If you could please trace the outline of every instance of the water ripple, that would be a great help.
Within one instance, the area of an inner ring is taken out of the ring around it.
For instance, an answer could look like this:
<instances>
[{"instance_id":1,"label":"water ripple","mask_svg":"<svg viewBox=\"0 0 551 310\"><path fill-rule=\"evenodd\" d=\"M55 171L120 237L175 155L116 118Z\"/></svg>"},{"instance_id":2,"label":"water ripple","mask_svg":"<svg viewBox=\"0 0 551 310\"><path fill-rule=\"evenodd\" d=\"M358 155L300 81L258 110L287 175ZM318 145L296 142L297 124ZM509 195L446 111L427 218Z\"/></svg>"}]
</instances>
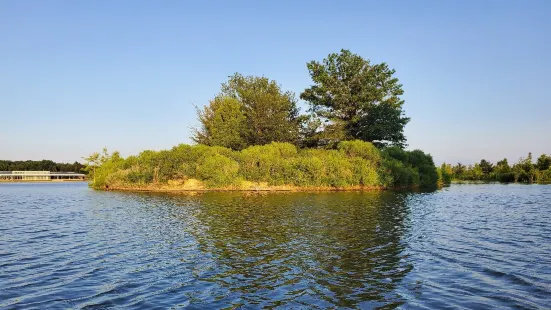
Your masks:
<instances>
[{"instance_id":1,"label":"water ripple","mask_svg":"<svg viewBox=\"0 0 551 310\"><path fill-rule=\"evenodd\" d=\"M412 309L505 307L535 309L548 307L551 292L551 186L493 185L456 185L445 190L429 193L386 192L378 193L304 193L270 194L210 193L196 195L174 195L95 192L80 184L0 184L0 308L94 309L99 308L283 308L405 308Z\"/></svg>"}]
</instances>

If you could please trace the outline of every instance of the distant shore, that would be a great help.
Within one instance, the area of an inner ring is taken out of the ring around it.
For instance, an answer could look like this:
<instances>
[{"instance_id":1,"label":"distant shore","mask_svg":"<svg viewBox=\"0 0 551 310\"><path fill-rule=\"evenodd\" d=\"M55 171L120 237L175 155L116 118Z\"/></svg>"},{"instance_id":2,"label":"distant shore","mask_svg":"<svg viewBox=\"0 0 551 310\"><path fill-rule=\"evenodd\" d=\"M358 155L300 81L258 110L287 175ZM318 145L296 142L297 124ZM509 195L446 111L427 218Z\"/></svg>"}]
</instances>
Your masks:
<instances>
[{"instance_id":1,"label":"distant shore","mask_svg":"<svg viewBox=\"0 0 551 310\"><path fill-rule=\"evenodd\" d=\"M0 180L0 183L50 183L69 182L88 182L88 180L74 179L55 179L51 180Z\"/></svg>"}]
</instances>

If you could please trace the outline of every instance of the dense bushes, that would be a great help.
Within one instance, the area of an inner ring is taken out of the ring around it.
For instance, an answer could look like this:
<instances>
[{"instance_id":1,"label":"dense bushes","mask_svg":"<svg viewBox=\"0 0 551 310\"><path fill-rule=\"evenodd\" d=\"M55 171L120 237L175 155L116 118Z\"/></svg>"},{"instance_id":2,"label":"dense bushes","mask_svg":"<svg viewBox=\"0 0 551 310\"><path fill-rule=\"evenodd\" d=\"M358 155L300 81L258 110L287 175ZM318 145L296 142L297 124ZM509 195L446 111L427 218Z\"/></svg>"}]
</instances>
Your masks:
<instances>
[{"instance_id":1,"label":"dense bushes","mask_svg":"<svg viewBox=\"0 0 551 310\"><path fill-rule=\"evenodd\" d=\"M453 172L451 165L444 163L439 167L437 169L439 184L437 184L441 187L445 186L449 186L451 184Z\"/></svg>"},{"instance_id":2,"label":"dense bushes","mask_svg":"<svg viewBox=\"0 0 551 310\"><path fill-rule=\"evenodd\" d=\"M382 174L390 174L393 178L392 183L386 185L393 187L409 187L414 186L429 187L436 186L438 183L439 177L432 158L433 157L419 150L410 151L406 151L397 147L388 147L383 150L382 154L384 158Z\"/></svg>"},{"instance_id":3,"label":"dense bushes","mask_svg":"<svg viewBox=\"0 0 551 310\"><path fill-rule=\"evenodd\" d=\"M239 165L236 161L223 155L216 154L212 156L204 158L201 163L197 167L197 177L200 179L205 181L209 186L218 187L228 186L234 183L238 177Z\"/></svg>"},{"instance_id":4,"label":"dense bushes","mask_svg":"<svg viewBox=\"0 0 551 310\"><path fill-rule=\"evenodd\" d=\"M90 170L94 176L93 186L98 188L136 187L166 184L170 181L185 181L191 179L200 180L206 187L213 188L240 187L245 181L249 182L264 183L271 186L332 187L342 188L351 187L417 187L435 186L439 178L431 156L419 151L406 151L393 147L381 151L368 142L356 141L345 141L338 144L335 149L298 149L292 144L274 142L266 145L249 147L241 151L233 151L227 148L201 145L191 146L182 144L171 149L157 152L153 151L145 151L136 156L131 156L125 159L121 158L117 152L105 157L101 164Z\"/></svg>"},{"instance_id":5,"label":"dense bushes","mask_svg":"<svg viewBox=\"0 0 551 310\"><path fill-rule=\"evenodd\" d=\"M551 183L551 168L548 169L543 171L537 171L537 182L540 183Z\"/></svg>"}]
</instances>

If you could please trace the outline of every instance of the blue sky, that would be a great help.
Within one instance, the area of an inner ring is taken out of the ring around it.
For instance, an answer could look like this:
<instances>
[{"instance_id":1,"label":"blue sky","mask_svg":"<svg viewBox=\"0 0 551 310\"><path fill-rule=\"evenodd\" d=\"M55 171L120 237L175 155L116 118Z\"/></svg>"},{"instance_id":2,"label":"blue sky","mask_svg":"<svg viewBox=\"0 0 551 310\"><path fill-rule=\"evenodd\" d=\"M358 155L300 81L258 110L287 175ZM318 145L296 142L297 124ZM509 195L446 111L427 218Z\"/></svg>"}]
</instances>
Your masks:
<instances>
[{"instance_id":1,"label":"blue sky","mask_svg":"<svg viewBox=\"0 0 551 310\"><path fill-rule=\"evenodd\" d=\"M513 162L530 151L535 155L551 152L551 103L548 95L551 67L551 1L275 1L270 3L262 1L5 1L0 1L0 159L50 159L58 161L74 161L104 147L129 155L148 149L166 149L180 143L190 143L190 127L197 124L193 105L203 106L218 92L220 84L236 71L246 75L262 75L277 80L283 87L298 94L312 83L305 64L346 48L374 62L388 62L404 86L405 112L413 119L406 127L409 148L419 148L433 155L437 163L444 161L469 163L485 158L493 161L506 157Z\"/></svg>"}]
</instances>

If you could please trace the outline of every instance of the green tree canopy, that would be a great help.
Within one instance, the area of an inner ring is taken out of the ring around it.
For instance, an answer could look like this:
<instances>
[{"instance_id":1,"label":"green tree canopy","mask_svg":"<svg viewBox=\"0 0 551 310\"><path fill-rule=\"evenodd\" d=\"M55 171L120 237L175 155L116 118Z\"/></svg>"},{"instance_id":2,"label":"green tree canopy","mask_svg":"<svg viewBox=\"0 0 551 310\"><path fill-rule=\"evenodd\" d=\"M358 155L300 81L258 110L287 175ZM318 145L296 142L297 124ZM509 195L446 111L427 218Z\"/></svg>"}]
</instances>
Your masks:
<instances>
[{"instance_id":1,"label":"green tree canopy","mask_svg":"<svg viewBox=\"0 0 551 310\"><path fill-rule=\"evenodd\" d=\"M246 118L247 130L246 139L249 145L261 145L273 142L286 142L297 143L300 124L299 110L297 104L294 93L287 91L283 91L278 83L265 77L245 76L237 73L230 77L228 81L222 85L222 94L229 97L234 98L240 102Z\"/></svg>"},{"instance_id":2,"label":"green tree canopy","mask_svg":"<svg viewBox=\"0 0 551 310\"><path fill-rule=\"evenodd\" d=\"M197 110L198 117L201 123L201 129L195 129L192 139L197 143L212 146L222 146L236 150L240 150L247 146L247 142L245 139L247 134L246 119L241 103L237 99L223 96L219 96L212 100L209 105L205 106L203 110Z\"/></svg>"},{"instance_id":3,"label":"green tree canopy","mask_svg":"<svg viewBox=\"0 0 551 310\"><path fill-rule=\"evenodd\" d=\"M197 143L215 146L222 146L238 150L254 145L262 145L274 142L287 142L298 144L301 125L304 118L299 116L299 112L294 94L288 91L283 91L278 83L265 77L246 76L236 73L226 82L222 84L221 93L202 110L197 111L202 128L195 130L192 139Z\"/></svg>"},{"instance_id":4,"label":"green tree canopy","mask_svg":"<svg viewBox=\"0 0 551 310\"><path fill-rule=\"evenodd\" d=\"M403 93L402 86L394 75L396 70L389 69L386 63L374 64L358 55L352 53L348 50L341 50L341 52L331 54L321 62L311 61L307 66L314 84L300 95L300 98L309 102L312 110L316 115L326 122L322 129L329 134L325 137L330 140L357 139L372 142L377 145L393 145L404 147L406 142L403 132L404 126L409 122L409 118L405 117L402 108L404 102L400 97Z\"/></svg>"},{"instance_id":5,"label":"green tree canopy","mask_svg":"<svg viewBox=\"0 0 551 310\"><path fill-rule=\"evenodd\" d=\"M493 164L488 161L484 159L482 159L479 165L481 169L483 174L490 174L493 170L494 169Z\"/></svg>"},{"instance_id":6,"label":"green tree canopy","mask_svg":"<svg viewBox=\"0 0 551 310\"><path fill-rule=\"evenodd\" d=\"M538 170L543 171L549 169L551 166L551 156L545 155L547 154L542 154L537 160L536 166Z\"/></svg>"}]
</instances>

